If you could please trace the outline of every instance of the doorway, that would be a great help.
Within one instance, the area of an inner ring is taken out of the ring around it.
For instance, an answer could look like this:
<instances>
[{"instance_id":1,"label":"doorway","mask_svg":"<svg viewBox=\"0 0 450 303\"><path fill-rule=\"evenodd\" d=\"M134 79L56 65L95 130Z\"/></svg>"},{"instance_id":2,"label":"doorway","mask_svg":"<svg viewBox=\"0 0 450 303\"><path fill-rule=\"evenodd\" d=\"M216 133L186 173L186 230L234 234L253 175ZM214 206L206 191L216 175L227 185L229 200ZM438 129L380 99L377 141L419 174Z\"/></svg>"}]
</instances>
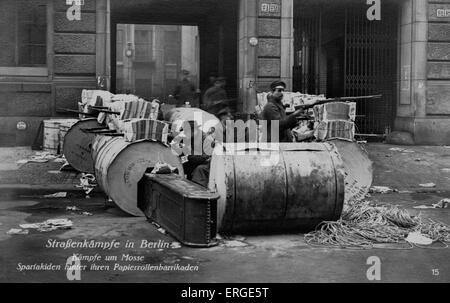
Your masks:
<instances>
[{"instance_id":1,"label":"doorway","mask_svg":"<svg viewBox=\"0 0 450 303\"><path fill-rule=\"evenodd\" d=\"M111 92L116 93L124 93L128 92L148 98L157 98L164 102L169 101L169 96L174 94L174 89L183 77L185 71L189 72L188 78L199 89L200 103L202 94L211 86L210 75L223 76L227 78L226 90L229 99L236 99L238 91L238 0L225 1L211 0L168 0L163 2L142 0L130 1L111 0ZM126 59L127 49L132 50L127 54L132 59Z\"/></svg>"},{"instance_id":2,"label":"doorway","mask_svg":"<svg viewBox=\"0 0 450 303\"><path fill-rule=\"evenodd\" d=\"M199 81L199 39L197 26L163 25L141 24L116 24L116 94L133 94L148 100L157 99L167 101L168 96L172 95L178 83L185 76L197 89Z\"/></svg>"},{"instance_id":3,"label":"doorway","mask_svg":"<svg viewBox=\"0 0 450 303\"><path fill-rule=\"evenodd\" d=\"M294 6L294 38L295 60L293 74L293 87L295 91L311 94L324 94L328 98L350 96L358 96L380 94L384 96L380 99L358 101L356 126L358 134L385 134L393 128L397 95L397 51L398 7L394 1L382 1L382 21L368 21L366 14L368 7L365 3L352 1L313 1L297 0Z\"/></svg>"}]
</instances>

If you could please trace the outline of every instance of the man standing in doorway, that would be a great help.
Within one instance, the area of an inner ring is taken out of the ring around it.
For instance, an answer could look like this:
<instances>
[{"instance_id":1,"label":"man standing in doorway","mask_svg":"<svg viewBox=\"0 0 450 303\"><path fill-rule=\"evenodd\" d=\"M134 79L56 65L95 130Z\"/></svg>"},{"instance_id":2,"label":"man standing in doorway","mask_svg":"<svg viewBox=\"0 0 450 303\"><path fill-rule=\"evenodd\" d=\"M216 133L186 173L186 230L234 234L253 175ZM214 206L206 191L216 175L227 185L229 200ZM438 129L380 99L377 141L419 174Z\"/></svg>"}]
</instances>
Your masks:
<instances>
[{"instance_id":1,"label":"man standing in doorway","mask_svg":"<svg viewBox=\"0 0 450 303\"><path fill-rule=\"evenodd\" d=\"M173 94L174 98L177 100L176 105L178 107L184 106L187 102L189 102L191 106L196 107L198 106L198 99L196 93L196 87L189 79L189 71L185 70L182 70L182 77L183 77L180 83L176 87Z\"/></svg>"},{"instance_id":2,"label":"man standing in doorway","mask_svg":"<svg viewBox=\"0 0 450 303\"><path fill-rule=\"evenodd\" d=\"M226 78L224 77L217 77L214 82L214 86L210 87L205 93L203 97L203 103L204 109L209 112L209 109L216 104L222 101L226 101L228 98L227 99L227 94L224 88L226 84Z\"/></svg>"},{"instance_id":3,"label":"man standing in doorway","mask_svg":"<svg viewBox=\"0 0 450 303\"><path fill-rule=\"evenodd\" d=\"M284 105L282 104L283 94L286 88L286 84L281 81L275 81L270 85L271 91L267 97L268 101L263 110L262 115L262 120L267 120L267 142L272 142L271 133L271 121L279 121L279 142L293 142L293 138L291 130L298 124L297 117L303 115L303 110L298 110L291 114L287 116Z\"/></svg>"}]
</instances>

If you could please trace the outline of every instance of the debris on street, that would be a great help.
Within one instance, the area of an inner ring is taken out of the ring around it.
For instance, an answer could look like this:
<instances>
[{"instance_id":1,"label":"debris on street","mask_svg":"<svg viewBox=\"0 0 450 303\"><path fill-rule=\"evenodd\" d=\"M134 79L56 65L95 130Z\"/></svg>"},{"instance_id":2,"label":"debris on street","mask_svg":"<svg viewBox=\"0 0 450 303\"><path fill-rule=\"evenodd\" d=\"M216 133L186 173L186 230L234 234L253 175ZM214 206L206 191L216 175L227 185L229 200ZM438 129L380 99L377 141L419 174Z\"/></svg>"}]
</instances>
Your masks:
<instances>
[{"instance_id":1,"label":"debris on street","mask_svg":"<svg viewBox=\"0 0 450 303\"><path fill-rule=\"evenodd\" d=\"M66 211L76 212L81 215L86 216L90 216L94 215L90 212L84 211L76 206L68 206L67 208L66 206Z\"/></svg>"},{"instance_id":2,"label":"debris on street","mask_svg":"<svg viewBox=\"0 0 450 303\"><path fill-rule=\"evenodd\" d=\"M415 153L415 151L401 148L391 148L388 150L393 151L404 153Z\"/></svg>"},{"instance_id":3,"label":"debris on street","mask_svg":"<svg viewBox=\"0 0 450 303\"><path fill-rule=\"evenodd\" d=\"M178 242L172 242L170 246L172 249L178 249L182 247L180 243Z\"/></svg>"},{"instance_id":4,"label":"debris on street","mask_svg":"<svg viewBox=\"0 0 450 303\"><path fill-rule=\"evenodd\" d=\"M413 207L416 209L441 209L450 208L450 199L442 199L437 203L430 206L424 205Z\"/></svg>"},{"instance_id":5,"label":"debris on street","mask_svg":"<svg viewBox=\"0 0 450 303\"><path fill-rule=\"evenodd\" d=\"M395 190L389 187L383 186L372 186L369 192L372 193L378 193L385 194L393 192L395 192Z\"/></svg>"},{"instance_id":6,"label":"debris on street","mask_svg":"<svg viewBox=\"0 0 450 303\"><path fill-rule=\"evenodd\" d=\"M49 152L44 151L42 152L38 152L28 159L25 159L17 161L16 164L20 164L33 163L44 163L48 162L57 158L57 156L52 154Z\"/></svg>"},{"instance_id":7,"label":"debris on street","mask_svg":"<svg viewBox=\"0 0 450 303\"><path fill-rule=\"evenodd\" d=\"M165 229L161 228L158 228L157 231L163 234L166 234L167 233Z\"/></svg>"},{"instance_id":8,"label":"debris on street","mask_svg":"<svg viewBox=\"0 0 450 303\"><path fill-rule=\"evenodd\" d=\"M419 232L410 232L405 240L410 243L414 244L423 245L430 245L433 243L432 239L429 238L425 236Z\"/></svg>"},{"instance_id":9,"label":"debris on street","mask_svg":"<svg viewBox=\"0 0 450 303\"><path fill-rule=\"evenodd\" d=\"M80 178L80 185L76 185L76 187L81 188L85 191L86 197L89 198L89 195L92 191L97 185L95 176L91 174L82 173L81 177Z\"/></svg>"},{"instance_id":10,"label":"debris on street","mask_svg":"<svg viewBox=\"0 0 450 303\"><path fill-rule=\"evenodd\" d=\"M26 235L30 232L28 230L24 229L18 229L12 228L14 229L10 229L7 233L9 235Z\"/></svg>"},{"instance_id":11,"label":"debris on street","mask_svg":"<svg viewBox=\"0 0 450 303\"><path fill-rule=\"evenodd\" d=\"M246 238L242 236L240 236L236 235L238 236L226 237L217 237L218 240L220 240L220 246L228 247L230 248L239 247L243 247L248 246L248 244L244 242Z\"/></svg>"},{"instance_id":12,"label":"debris on street","mask_svg":"<svg viewBox=\"0 0 450 303\"><path fill-rule=\"evenodd\" d=\"M354 203L345 205L341 219L335 222L324 222L317 227L316 230L305 235L305 241L309 244L313 246L344 248L373 249L375 244L396 244L413 243L406 240L409 234L413 232L418 232L431 239L433 243L436 242L446 243L450 242L450 227L441 223L436 222L430 219L426 220L422 220L419 216L412 216L406 210L393 206L371 206L370 202L366 202ZM408 239L416 239L413 236Z\"/></svg>"},{"instance_id":13,"label":"debris on street","mask_svg":"<svg viewBox=\"0 0 450 303\"><path fill-rule=\"evenodd\" d=\"M223 246L231 248L238 247L244 247L249 245L247 243L235 240L229 240L231 241L225 240L224 240L222 244Z\"/></svg>"},{"instance_id":14,"label":"debris on street","mask_svg":"<svg viewBox=\"0 0 450 303\"><path fill-rule=\"evenodd\" d=\"M62 172L58 170L50 170L52 171L48 171L47 173L52 174L59 174Z\"/></svg>"},{"instance_id":15,"label":"debris on street","mask_svg":"<svg viewBox=\"0 0 450 303\"><path fill-rule=\"evenodd\" d=\"M439 203L432 205L436 208L450 208L450 199L443 199L438 202Z\"/></svg>"},{"instance_id":16,"label":"debris on street","mask_svg":"<svg viewBox=\"0 0 450 303\"><path fill-rule=\"evenodd\" d=\"M57 193L45 195L42 197L47 198L66 198L67 196L67 192L57 192Z\"/></svg>"},{"instance_id":17,"label":"debris on street","mask_svg":"<svg viewBox=\"0 0 450 303\"><path fill-rule=\"evenodd\" d=\"M64 156L62 156L53 160L55 161L53 162L60 163L67 163L67 161Z\"/></svg>"},{"instance_id":18,"label":"debris on street","mask_svg":"<svg viewBox=\"0 0 450 303\"><path fill-rule=\"evenodd\" d=\"M436 186L436 184L434 183L427 183L423 184L419 184L420 187L427 188L435 188Z\"/></svg>"},{"instance_id":19,"label":"debris on street","mask_svg":"<svg viewBox=\"0 0 450 303\"><path fill-rule=\"evenodd\" d=\"M28 224L24 224L18 225L23 229L35 229L41 232L47 232L62 229L68 229L72 228L73 224L74 223L70 220L65 218L60 218L62 219L50 219L43 222L37 223Z\"/></svg>"}]
</instances>

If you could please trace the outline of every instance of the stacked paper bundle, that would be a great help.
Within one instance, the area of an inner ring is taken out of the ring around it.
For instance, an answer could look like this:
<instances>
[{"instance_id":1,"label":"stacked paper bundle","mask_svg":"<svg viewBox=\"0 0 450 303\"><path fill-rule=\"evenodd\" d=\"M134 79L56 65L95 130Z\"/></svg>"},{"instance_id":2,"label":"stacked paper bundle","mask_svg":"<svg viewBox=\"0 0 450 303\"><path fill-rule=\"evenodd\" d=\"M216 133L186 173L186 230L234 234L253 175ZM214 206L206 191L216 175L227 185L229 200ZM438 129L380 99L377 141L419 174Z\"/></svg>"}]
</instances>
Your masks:
<instances>
[{"instance_id":1,"label":"stacked paper bundle","mask_svg":"<svg viewBox=\"0 0 450 303\"><path fill-rule=\"evenodd\" d=\"M152 119L156 120L158 116L159 108L159 103L155 100L152 102L148 102L144 100L140 99L140 100L129 102L125 102L123 113L121 110L121 118L122 120L138 118L147 119Z\"/></svg>"},{"instance_id":2,"label":"stacked paper bundle","mask_svg":"<svg viewBox=\"0 0 450 303\"><path fill-rule=\"evenodd\" d=\"M338 120L331 120L327 121L321 121L315 129L315 136L317 140L322 141L334 139L342 139L350 141L354 141L355 131L355 123L350 121Z\"/></svg>"},{"instance_id":3,"label":"stacked paper bundle","mask_svg":"<svg viewBox=\"0 0 450 303\"><path fill-rule=\"evenodd\" d=\"M333 139L342 139L350 141L354 141L355 131L356 103L352 102L335 102L314 106L314 114L316 121L315 136L317 140L323 141Z\"/></svg>"},{"instance_id":4,"label":"stacked paper bundle","mask_svg":"<svg viewBox=\"0 0 450 303\"><path fill-rule=\"evenodd\" d=\"M140 99L136 101L118 101L108 104L108 107L110 111L121 113L119 115L113 114L108 114L102 119L106 118L106 122L109 127L114 130L119 130L123 128L123 121L133 119L148 119L157 120L160 106L159 101L155 100L152 102L150 102ZM101 123L104 121L98 121Z\"/></svg>"},{"instance_id":5,"label":"stacked paper bundle","mask_svg":"<svg viewBox=\"0 0 450 303\"><path fill-rule=\"evenodd\" d=\"M118 95L114 95L111 99L111 102L115 102L119 101L128 102L138 101L139 99L140 98L136 96L131 94L116 94Z\"/></svg>"},{"instance_id":6,"label":"stacked paper bundle","mask_svg":"<svg viewBox=\"0 0 450 303\"><path fill-rule=\"evenodd\" d=\"M354 122L356 117L356 102L335 102L314 106L314 115L317 122L328 120L344 120Z\"/></svg>"},{"instance_id":7,"label":"stacked paper bundle","mask_svg":"<svg viewBox=\"0 0 450 303\"><path fill-rule=\"evenodd\" d=\"M92 112L90 108L88 107L93 106L103 106L104 103L111 102L111 100L114 95L107 91L99 90L82 90L81 100L83 100L77 104L80 112L88 113ZM80 118L85 118L84 114L79 114Z\"/></svg>"},{"instance_id":8,"label":"stacked paper bundle","mask_svg":"<svg viewBox=\"0 0 450 303\"><path fill-rule=\"evenodd\" d=\"M133 142L138 140L151 139L162 142L167 144L169 131L169 124L161 121L148 119L133 119L123 121L123 127L122 131L125 135L125 140L129 142Z\"/></svg>"}]
</instances>

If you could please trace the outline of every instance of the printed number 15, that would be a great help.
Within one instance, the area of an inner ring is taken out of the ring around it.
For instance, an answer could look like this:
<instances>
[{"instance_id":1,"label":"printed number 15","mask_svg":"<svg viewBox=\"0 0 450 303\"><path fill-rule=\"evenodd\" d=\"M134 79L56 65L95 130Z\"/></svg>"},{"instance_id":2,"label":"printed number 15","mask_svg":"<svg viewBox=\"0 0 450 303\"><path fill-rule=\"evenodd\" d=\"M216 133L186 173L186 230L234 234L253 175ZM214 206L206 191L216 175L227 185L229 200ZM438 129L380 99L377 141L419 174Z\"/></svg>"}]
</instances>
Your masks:
<instances>
[{"instance_id":1,"label":"printed number 15","mask_svg":"<svg viewBox=\"0 0 450 303\"><path fill-rule=\"evenodd\" d=\"M432 275L435 276L439 276L439 269L432 269Z\"/></svg>"}]
</instances>

